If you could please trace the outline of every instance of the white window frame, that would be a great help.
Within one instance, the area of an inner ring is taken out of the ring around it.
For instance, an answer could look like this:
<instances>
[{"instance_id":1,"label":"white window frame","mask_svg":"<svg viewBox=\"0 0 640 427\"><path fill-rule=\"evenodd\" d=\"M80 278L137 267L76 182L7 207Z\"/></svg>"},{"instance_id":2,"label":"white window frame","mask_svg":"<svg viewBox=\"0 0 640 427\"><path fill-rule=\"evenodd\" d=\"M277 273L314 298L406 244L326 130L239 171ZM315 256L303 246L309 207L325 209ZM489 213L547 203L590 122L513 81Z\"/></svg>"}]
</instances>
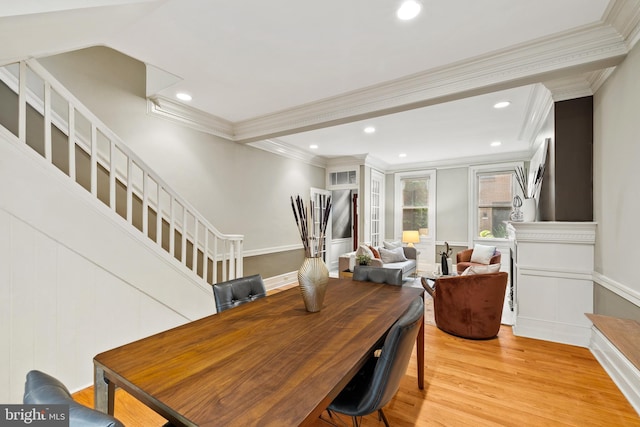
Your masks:
<instances>
[{"instance_id":1,"label":"white window frame","mask_svg":"<svg viewBox=\"0 0 640 427\"><path fill-rule=\"evenodd\" d=\"M435 245L436 223L436 170L435 169L407 172L400 172L395 174L394 227L394 233L393 240L402 240L402 187L401 183L403 178L412 178L429 177L429 203L428 207L429 211L428 223L429 235L426 237L420 236L421 242Z\"/></svg>"},{"instance_id":2,"label":"white window frame","mask_svg":"<svg viewBox=\"0 0 640 427\"><path fill-rule=\"evenodd\" d=\"M525 163L521 161L519 162L510 162L506 163L471 166L469 169L469 201L468 224L469 224L468 239L469 247L473 247L474 242L478 241L489 242L493 241L498 242L505 242L508 238L487 238L479 237L477 216L478 208L478 194L479 182L478 177L480 174L495 173L514 172L515 168L519 166L522 167ZM514 195L519 193L514 178Z\"/></svg>"}]
</instances>

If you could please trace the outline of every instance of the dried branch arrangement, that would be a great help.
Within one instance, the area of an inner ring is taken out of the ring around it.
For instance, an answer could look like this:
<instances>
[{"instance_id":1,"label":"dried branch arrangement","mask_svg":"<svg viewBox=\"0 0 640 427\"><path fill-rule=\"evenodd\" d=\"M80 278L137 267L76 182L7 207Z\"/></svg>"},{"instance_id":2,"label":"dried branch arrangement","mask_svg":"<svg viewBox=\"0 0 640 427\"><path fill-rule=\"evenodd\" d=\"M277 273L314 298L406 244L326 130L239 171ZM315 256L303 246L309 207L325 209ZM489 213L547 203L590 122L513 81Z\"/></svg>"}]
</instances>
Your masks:
<instances>
[{"instance_id":1,"label":"dried branch arrangement","mask_svg":"<svg viewBox=\"0 0 640 427\"><path fill-rule=\"evenodd\" d=\"M523 194L526 199L534 198L538 191L542 183L543 178L545 169L545 164L540 164L536 172L533 182L529 182L529 181L526 169L523 167L519 166L515 168L515 173L516 179Z\"/></svg>"},{"instance_id":2,"label":"dried branch arrangement","mask_svg":"<svg viewBox=\"0 0 640 427\"><path fill-rule=\"evenodd\" d=\"M302 199L299 195L295 199L291 195L291 205L296 223L305 252L305 257L320 257L323 251L326 232L332 205L331 202L331 197L328 196L323 210L321 205L318 217L316 219L316 211L313 200L310 200L308 212ZM318 236L315 235L316 227L313 226L318 223Z\"/></svg>"}]
</instances>

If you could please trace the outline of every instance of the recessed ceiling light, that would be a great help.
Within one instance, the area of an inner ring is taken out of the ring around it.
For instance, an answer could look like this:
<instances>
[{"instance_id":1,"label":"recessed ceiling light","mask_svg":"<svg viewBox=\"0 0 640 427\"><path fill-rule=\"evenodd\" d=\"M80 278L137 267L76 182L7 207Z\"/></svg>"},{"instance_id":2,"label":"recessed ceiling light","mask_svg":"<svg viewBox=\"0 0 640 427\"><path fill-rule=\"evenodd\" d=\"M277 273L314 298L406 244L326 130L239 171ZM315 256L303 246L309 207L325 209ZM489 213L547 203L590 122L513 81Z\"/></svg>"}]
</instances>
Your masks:
<instances>
[{"instance_id":1,"label":"recessed ceiling light","mask_svg":"<svg viewBox=\"0 0 640 427\"><path fill-rule=\"evenodd\" d=\"M504 108L510 105L510 102L508 101L503 101L496 103L494 106L494 108L499 109Z\"/></svg>"},{"instance_id":2,"label":"recessed ceiling light","mask_svg":"<svg viewBox=\"0 0 640 427\"><path fill-rule=\"evenodd\" d=\"M192 96L187 93L181 92L180 92L176 94L176 96L177 98L183 101L190 101L192 100Z\"/></svg>"},{"instance_id":3,"label":"recessed ceiling light","mask_svg":"<svg viewBox=\"0 0 640 427\"><path fill-rule=\"evenodd\" d=\"M402 20L410 20L416 17L420 12L422 7L420 3L416 0L406 0L401 4L396 13L397 17Z\"/></svg>"},{"instance_id":4,"label":"recessed ceiling light","mask_svg":"<svg viewBox=\"0 0 640 427\"><path fill-rule=\"evenodd\" d=\"M497 147L501 145L501 142L499 141L494 141L489 144L493 147Z\"/></svg>"},{"instance_id":5,"label":"recessed ceiling light","mask_svg":"<svg viewBox=\"0 0 640 427\"><path fill-rule=\"evenodd\" d=\"M318 149L318 145L314 144L313 144L308 147L311 149Z\"/></svg>"},{"instance_id":6,"label":"recessed ceiling light","mask_svg":"<svg viewBox=\"0 0 640 427\"><path fill-rule=\"evenodd\" d=\"M407 155L406 153L400 153L399 156L400 158L404 158L408 156Z\"/></svg>"},{"instance_id":7,"label":"recessed ceiling light","mask_svg":"<svg viewBox=\"0 0 640 427\"><path fill-rule=\"evenodd\" d=\"M375 133L376 129L376 128L372 126L367 126L369 127L365 127L364 130L365 133L370 134Z\"/></svg>"}]
</instances>

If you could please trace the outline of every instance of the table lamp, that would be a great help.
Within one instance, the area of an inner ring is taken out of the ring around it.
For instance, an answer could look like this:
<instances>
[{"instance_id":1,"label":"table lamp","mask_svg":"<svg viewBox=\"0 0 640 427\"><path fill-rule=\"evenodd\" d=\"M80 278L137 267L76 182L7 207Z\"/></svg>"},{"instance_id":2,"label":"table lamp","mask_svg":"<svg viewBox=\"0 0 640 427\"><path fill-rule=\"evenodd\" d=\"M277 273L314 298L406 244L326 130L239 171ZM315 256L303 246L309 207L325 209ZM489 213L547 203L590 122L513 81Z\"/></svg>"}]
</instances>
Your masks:
<instances>
[{"instance_id":1,"label":"table lamp","mask_svg":"<svg viewBox=\"0 0 640 427\"><path fill-rule=\"evenodd\" d=\"M408 231L403 231L402 238L402 242L407 244L408 247L414 247L414 243L418 243L420 242L420 238L419 231L415 230L410 230Z\"/></svg>"}]
</instances>

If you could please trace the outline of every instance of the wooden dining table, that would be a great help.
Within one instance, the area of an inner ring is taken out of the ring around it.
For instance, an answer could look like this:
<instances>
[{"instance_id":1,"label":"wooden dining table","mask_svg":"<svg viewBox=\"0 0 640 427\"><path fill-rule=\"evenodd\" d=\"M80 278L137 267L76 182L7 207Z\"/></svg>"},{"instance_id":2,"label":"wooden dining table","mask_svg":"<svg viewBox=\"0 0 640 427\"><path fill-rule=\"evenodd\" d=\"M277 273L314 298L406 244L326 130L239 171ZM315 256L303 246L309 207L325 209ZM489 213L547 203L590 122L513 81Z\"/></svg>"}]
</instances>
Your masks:
<instances>
[{"instance_id":1,"label":"wooden dining table","mask_svg":"<svg viewBox=\"0 0 640 427\"><path fill-rule=\"evenodd\" d=\"M94 359L96 409L113 414L116 387L120 387L174 424L188 426L247 426L256 425L293 426L313 423L362 366L378 342L417 297L422 297L424 289L353 281L349 279L330 279L321 312L307 312L297 287L203 318L96 355Z\"/></svg>"}]
</instances>

